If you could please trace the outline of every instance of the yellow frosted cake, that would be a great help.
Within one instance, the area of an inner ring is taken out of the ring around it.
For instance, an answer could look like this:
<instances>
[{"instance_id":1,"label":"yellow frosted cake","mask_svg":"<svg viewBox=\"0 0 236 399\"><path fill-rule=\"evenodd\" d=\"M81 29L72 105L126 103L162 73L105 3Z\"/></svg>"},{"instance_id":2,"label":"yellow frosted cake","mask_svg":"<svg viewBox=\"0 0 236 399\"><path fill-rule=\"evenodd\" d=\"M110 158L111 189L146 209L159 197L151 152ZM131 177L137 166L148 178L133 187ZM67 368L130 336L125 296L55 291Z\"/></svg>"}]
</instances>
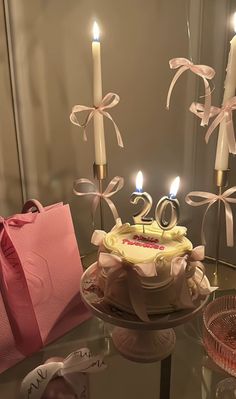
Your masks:
<instances>
[{"instance_id":1,"label":"yellow frosted cake","mask_svg":"<svg viewBox=\"0 0 236 399\"><path fill-rule=\"evenodd\" d=\"M187 228L181 226L177 226L170 230L164 232L158 226L156 222L146 226L125 224L118 221L116 225L109 233L96 230L93 235L92 242L99 246L97 266L97 283L103 294L103 300L123 311L136 314L142 321L148 321L151 315L167 313L182 309L191 309L198 305L200 300L214 289L210 285L205 275L203 266L200 261L204 258L204 247L193 248L192 244L186 237Z\"/></svg>"}]
</instances>

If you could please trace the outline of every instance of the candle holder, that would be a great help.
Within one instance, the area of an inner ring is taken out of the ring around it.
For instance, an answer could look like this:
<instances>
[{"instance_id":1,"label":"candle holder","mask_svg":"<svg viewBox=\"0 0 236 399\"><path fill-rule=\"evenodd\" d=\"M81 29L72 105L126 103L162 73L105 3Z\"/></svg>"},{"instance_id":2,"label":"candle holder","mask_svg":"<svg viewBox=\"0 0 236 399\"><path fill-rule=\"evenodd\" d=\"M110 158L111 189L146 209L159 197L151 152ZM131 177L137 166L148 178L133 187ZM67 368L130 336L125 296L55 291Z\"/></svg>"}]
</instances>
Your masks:
<instances>
[{"instance_id":1,"label":"candle holder","mask_svg":"<svg viewBox=\"0 0 236 399\"><path fill-rule=\"evenodd\" d=\"M101 165L94 163L93 165L94 179L95 177L98 181L99 191L101 195L103 192L103 180L105 180L107 178L108 166L107 164ZM104 230L104 219L103 215L102 198L100 197L99 205L100 207L100 222L101 230Z\"/></svg>"},{"instance_id":2,"label":"candle holder","mask_svg":"<svg viewBox=\"0 0 236 399\"><path fill-rule=\"evenodd\" d=\"M219 199L218 198L217 217L216 238L216 246L215 259L215 263L214 278L216 283L218 279L218 267L219 263L220 243L221 222L221 212L222 206L221 202L223 202ZM217 187L219 196L222 195L222 189L228 185L228 179L229 169L225 170L216 170L215 168L214 174L216 187Z\"/></svg>"}]
</instances>

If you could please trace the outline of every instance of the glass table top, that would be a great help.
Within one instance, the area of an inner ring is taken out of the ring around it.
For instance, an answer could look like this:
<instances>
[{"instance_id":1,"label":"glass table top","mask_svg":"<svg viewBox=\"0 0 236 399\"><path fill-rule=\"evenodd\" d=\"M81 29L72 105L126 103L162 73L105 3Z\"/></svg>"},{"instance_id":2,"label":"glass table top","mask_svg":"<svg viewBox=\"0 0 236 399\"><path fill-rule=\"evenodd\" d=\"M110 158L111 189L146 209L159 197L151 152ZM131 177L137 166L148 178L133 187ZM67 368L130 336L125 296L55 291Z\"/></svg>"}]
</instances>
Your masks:
<instances>
[{"instance_id":1,"label":"glass table top","mask_svg":"<svg viewBox=\"0 0 236 399\"><path fill-rule=\"evenodd\" d=\"M230 376L214 364L207 355L201 341L202 315L191 321L175 328L176 338L175 349L170 357L161 362L147 363L137 363L128 360L118 353L112 342L111 335L113 327L96 318L92 317L53 343L47 346L37 353L14 366L0 375L0 398L9 399L19 398L19 389L22 379L33 369L52 357L65 357L72 352L80 348L88 347L94 355L100 353L104 354L104 361L107 366L106 370L89 375L89 398L94 399L122 399L136 399L143 398L152 399L156 398L170 399L211 399L216 397L216 390L220 382ZM217 295L236 293L234 285L236 271L232 268L220 265L218 276L219 289ZM209 279L213 278L214 265L209 263L206 268ZM86 268L94 259L93 255L83 260ZM58 395L49 399L62 399L65 397ZM68 397L64 399L73 399Z\"/></svg>"}]
</instances>

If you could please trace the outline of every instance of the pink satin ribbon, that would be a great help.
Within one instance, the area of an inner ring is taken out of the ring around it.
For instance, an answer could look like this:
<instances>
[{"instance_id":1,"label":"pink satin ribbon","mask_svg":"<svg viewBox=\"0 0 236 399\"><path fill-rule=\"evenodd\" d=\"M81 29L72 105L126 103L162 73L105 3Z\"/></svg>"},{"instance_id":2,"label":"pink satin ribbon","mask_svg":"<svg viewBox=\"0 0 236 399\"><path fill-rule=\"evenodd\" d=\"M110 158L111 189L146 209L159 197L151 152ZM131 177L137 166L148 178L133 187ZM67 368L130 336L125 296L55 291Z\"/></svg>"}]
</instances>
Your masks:
<instances>
[{"instance_id":1,"label":"pink satin ribbon","mask_svg":"<svg viewBox=\"0 0 236 399\"><path fill-rule=\"evenodd\" d=\"M229 152L236 155L236 144L234 130L232 115L232 111L236 109L236 97L233 97L226 101L226 102L221 108L215 107L211 107L209 117L215 117L215 118L210 126L207 131L205 137L206 142L208 143L210 137L213 132L220 123L225 119L227 139L228 143ZM197 103L192 103L190 107L190 111L197 115L198 117L202 119L204 114L204 105Z\"/></svg>"},{"instance_id":2,"label":"pink satin ribbon","mask_svg":"<svg viewBox=\"0 0 236 399\"><path fill-rule=\"evenodd\" d=\"M236 203L236 198L230 198L231 195L236 192L236 186L235 186L225 191L221 196L216 194L207 192L195 191L188 193L186 197L185 196L185 201L190 205L195 207L203 205L208 204L204 214L202 222L201 231L202 242L205 244L206 242L204 232L204 227L206 215L209 209L214 203L218 201L222 201L224 205L225 209L226 231L226 236L227 246L233 247L234 243L233 228L233 214L231 208L230 203ZM206 199L199 201L193 201L190 197L201 197Z\"/></svg>"},{"instance_id":3,"label":"pink satin ribbon","mask_svg":"<svg viewBox=\"0 0 236 399\"><path fill-rule=\"evenodd\" d=\"M198 298L201 294L208 295L218 287L211 287L203 289L201 286L201 279L199 282L196 277L196 269L201 270L202 276L202 280L205 274L205 267L201 262L204 258L204 246L199 246L194 248L190 254L182 257L177 257L172 260L171 265L171 274L175 280L175 289L178 294L178 296L174 305L176 305L180 308L182 307L186 308L190 308L194 307L193 300ZM190 277L196 285L196 293L193 297L190 293L187 281ZM186 269L189 268L189 271Z\"/></svg>"},{"instance_id":4,"label":"pink satin ribbon","mask_svg":"<svg viewBox=\"0 0 236 399\"><path fill-rule=\"evenodd\" d=\"M172 260L171 265L171 274L174 278L175 282L175 289L178 294L178 296L174 305L180 308L190 308L194 307L192 295L191 297L187 281L188 278L192 278L196 284L198 291L198 295L200 290L198 282L194 278L195 271L197 267L202 270L203 277L205 273L204 271L205 269L203 265L200 261L204 259L204 246L198 246L192 250L190 254L183 257L177 257ZM186 271L187 265L191 265L190 272Z\"/></svg>"},{"instance_id":5,"label":"pink satin ribbon","mask_svg":"<svg viewBox=\"0 0 236 399\"><path fill-rule=\"evenodd\" d=\"M43 345L37 320L34 310L22 264L10 236L9 226L12 226L16 228L21 228L27 223L33 223L37 214L29 213L27 214L19 214L6 219L0 217L1 230L0 237L0 256L1 280L1 290L3 299L11 328L18 350L25 355L29 355L40 349Z\"/></svg>"},{"instance_id":6,"label":"pink satin ribbon","mask_svg":"<svg viewBox=\"0 0 236 399\"><path fill-rule=\"evenodd\" d=\"M141 320L146 322L150 321L147 312L144 298L144 294L139 275L135 268L136 265L128 262L124 259L116 255L102 252L100 252L98 262L98 266L104 268L114 268L109 273L107 278L105 290L104 294L105 298L109 293L109 290L114 282L121 276L125 273L127 275L127 279L128 289L130 301L136 314Z\"/></svg>"},{"instance_id":7,"label":"pink satin ribbon","mask_svg":"<svg viewBox=\"0 0 236 399\"><path fill-rule=\"evenodd\" d=\"M183 72L190 69L194 73L202 78L204 83L205 89L205 106L201 124L203 126L208 124L211 104L211 92L209 84L207 79L212 79L215 74L215 70L209 66L203 65L195 65L189 60L185 58L174 58L169 61L170 68L175 69L180 68L176 73L170 85L167 97L167 109L169 109L170 100L173 88L176 82Z\"/></svg>"},{"instance_id":8,"label":"pink satin ribbon","mask_svg":"<svg viewBox=\"0 0 236 399\"><path fill-rule=\"evenodd\" d=\"M86 195L94 196L92 207L92 210L93 218L94 220L96 210L98 205L101 198L105 200L110 208L112 213L115 220L119 219L119 216L116 208L114 204L111 200L110 197L114 195L116 193L121 190L124 184L124 179L121 177L117 176L112 179L103 193L100 193L97 189L94 183L88 179L84 178L78 179L74 182L74 186L73 191L77 196L88 196ZM86 184L90 186L92 190L92 191L87 192L83 192L79 191L77 187L82 184Z\"/></svg>"},{"instance_id":9,"label":"pink satin ribbon","mask_svg":"<svg viewBox=\"0 0 236 399\"><path fill-rule=\"evenodd\" d=\"M82 128L83 128L83 137L84 141L87 141L86 129L90 121L97 112L104 116L108 118L112 122L115 129L118 145L123 148L124 147L122 138L118 127L111 116L106 110L114 107L120 102L120 98L117 94L113 93L107 93L104 97L99 105L96 108L95 106L91 107L80 105L76 105L72 108L72 112L70 116L70 119L72 123ZM90 111L87 116L84 123L80 123L76 115L76 114L84 111Z\"/></svg>"}]
</instances>

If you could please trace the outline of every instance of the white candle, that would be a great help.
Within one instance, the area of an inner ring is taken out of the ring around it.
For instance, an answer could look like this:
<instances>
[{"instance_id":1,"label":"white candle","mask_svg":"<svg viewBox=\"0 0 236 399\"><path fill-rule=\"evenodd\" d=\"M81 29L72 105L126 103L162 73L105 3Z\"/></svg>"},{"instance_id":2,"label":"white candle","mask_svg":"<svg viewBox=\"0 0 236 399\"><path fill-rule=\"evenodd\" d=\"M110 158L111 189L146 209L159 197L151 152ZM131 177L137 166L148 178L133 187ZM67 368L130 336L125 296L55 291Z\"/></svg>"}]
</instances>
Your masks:
<instances>
[{"instance_id":1,"label":"white candle","mask_svg":"<svg viewBox=\"0 0 236 399\"><path fill-rule=\"evenodd\" d=\"M230 42L230 49L226 71L226 75L224 87L223 106L226 101L235 95L236 85L236 34ZM215 169L218 170L228 170L228 164L229 152L227 139L226 128L225 120L223 120L220 125L218 137L217 148L216 152ZM234 14L234 29L236 33L236 14Z\"/></svg>"},{"instance_id":2,"label":"white candle","mask_svg":"<svg viewBox=\"0 0 236 399\"><path fill-rule=\"evenodd\" d=\"M94 21L93 30L92 52L93 58L93 94L94 106L98 106L102 99L102 85L101 62L101 48L99 38L99 29L98 24ZM102 165L106 164L106 151L105 144L104 129L103 116L97 112L94 116L94 133L95 155L95 164Z\"/></svg>"}]
</instances>

